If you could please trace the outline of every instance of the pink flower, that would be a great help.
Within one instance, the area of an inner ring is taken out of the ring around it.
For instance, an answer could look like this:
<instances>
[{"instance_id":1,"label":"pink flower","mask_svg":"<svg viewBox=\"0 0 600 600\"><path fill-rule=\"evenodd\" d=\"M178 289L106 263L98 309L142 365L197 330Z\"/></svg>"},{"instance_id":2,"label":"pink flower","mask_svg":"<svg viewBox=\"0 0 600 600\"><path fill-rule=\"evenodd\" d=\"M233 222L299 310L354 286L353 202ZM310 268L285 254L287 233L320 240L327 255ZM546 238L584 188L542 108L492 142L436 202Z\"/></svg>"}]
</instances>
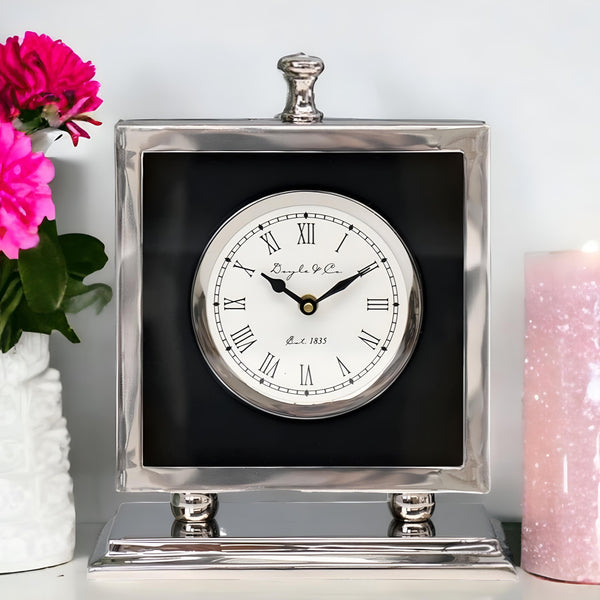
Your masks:
<instances>
[{"instance_id":1,"label":"pink flower","mask_svg":"<svg viewBox=\"0 0 600 600\"><path fill-rule=\"evenodd\" d=\"M38 228L45 217L52 221L55 217L55 209L48 184L54 178L54 168L52 162L41 153L32 153L31 148L31 140L24 134L15 130L10 123L0 123L0 249L8 258L13 259L18 257L19 250L35 247L39 241Z\"/></svg>"},{"instance_id":2,"label":"pink flower","mask_svg":"<svg viewBox=\"0 0 600 600\"><path fill-rule=\"evenodd\" d=\"M93 80L95 69L91 62L85 62L60 40L53 41L49 36L28 31L20 44L17 36L8 38L4 45L0 44L0 121L9 122L18 119L16 127L28 132L45 127L61 128L70 134L74 145L78 143L79 137L91 137L75 121L85 121L97 126L101 123L84 114L98 108L103 101L97 96L100 84Z\"/></svg>"}]
</instances>

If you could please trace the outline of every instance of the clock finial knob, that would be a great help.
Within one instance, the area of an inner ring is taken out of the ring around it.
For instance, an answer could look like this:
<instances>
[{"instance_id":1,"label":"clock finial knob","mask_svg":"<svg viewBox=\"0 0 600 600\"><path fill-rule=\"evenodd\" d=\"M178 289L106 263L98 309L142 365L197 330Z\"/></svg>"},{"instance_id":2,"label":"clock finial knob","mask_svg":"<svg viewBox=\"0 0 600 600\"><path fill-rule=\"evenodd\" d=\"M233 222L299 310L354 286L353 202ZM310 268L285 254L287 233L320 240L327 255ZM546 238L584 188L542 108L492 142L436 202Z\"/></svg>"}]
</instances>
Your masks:
<instances>
[{"instance_id":1,"label":"clock finial knob","mask_svg":"<svg viewBox=\"0 0 600 600\"><path fill-rule=\"evenodd\" d=\"M300 123L308 123L321 122L324 114L315 107L313 86L317 78L324 69L324 63L320 58L306 55L302 53L280 57L277 66L283 73L288 85L288 96L286 106L279 116L283 122Z\"/></svg>"}]
</instances>

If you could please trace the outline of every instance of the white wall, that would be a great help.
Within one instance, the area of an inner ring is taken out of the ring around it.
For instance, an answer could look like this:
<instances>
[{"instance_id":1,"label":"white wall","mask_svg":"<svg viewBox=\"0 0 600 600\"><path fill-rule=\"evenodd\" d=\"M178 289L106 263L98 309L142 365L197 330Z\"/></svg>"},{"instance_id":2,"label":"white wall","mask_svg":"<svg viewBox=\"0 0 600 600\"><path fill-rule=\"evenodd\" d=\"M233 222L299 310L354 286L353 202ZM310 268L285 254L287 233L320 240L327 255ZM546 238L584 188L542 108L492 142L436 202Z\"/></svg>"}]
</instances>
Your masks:
<instances>
[{"instance_id":1,"label":"white wall","mask_svg":"<svg viewBox=\"0 0 600 600\"><path fill-rule=\"evenodd\" d=\"M114 206L113 125L118 119L193 117L270 117L282 109L286 91L275 61L282 55L302 51L323 57L327 68L317 85L317 105L327 116L383 118L465 118L486 120L492 127L492 386L492 490L485 503L498 517L520 516L521 474L521 402L523 343L523 253L530 250L578 248L583 242L600 236L600 42L600 3L593 0L345 0L267 0L210 2L199 0L107 0L91 3L75 0L11 2L0 21L0 41L29 29L63 39L85 59L94 61L104 103L96 115L105 125L92 131L92 140L83 140L76 150L64 138L52 151L57 168L54 192L61 231L85 231L102 238L114 257ZM114 491L115 354L114 349L115 303L101 315L83 314L71 319L84 342L77 347L53 336L53 363L62 370L65 411L72 435L71 461L80 521L107 519L123 497ZM113 259L99 279L114 280Z\"/></svg>"}]
</instances>

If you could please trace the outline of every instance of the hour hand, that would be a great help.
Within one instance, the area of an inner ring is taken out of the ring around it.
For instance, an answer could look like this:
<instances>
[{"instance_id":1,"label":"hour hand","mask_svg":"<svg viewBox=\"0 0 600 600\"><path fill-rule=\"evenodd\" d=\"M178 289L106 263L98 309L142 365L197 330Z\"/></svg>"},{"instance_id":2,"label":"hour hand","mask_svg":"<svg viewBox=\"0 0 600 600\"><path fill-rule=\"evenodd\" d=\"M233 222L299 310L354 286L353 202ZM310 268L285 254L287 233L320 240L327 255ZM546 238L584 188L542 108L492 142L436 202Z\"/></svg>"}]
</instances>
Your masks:
<instances>
[{"instance_id":1,"label":"hour hand","mask_svg":"<svg viewBox=\"0 0 600 600\"><path fill-rule=\"evenodd\" d=\"M264 273L260 273L270 284L273 290L277 293L284 293L291 298L300 304L302 303L302 299L287 288L285 281L283 279L273 278L269 276Z\"/></svg>"}]
</instances>

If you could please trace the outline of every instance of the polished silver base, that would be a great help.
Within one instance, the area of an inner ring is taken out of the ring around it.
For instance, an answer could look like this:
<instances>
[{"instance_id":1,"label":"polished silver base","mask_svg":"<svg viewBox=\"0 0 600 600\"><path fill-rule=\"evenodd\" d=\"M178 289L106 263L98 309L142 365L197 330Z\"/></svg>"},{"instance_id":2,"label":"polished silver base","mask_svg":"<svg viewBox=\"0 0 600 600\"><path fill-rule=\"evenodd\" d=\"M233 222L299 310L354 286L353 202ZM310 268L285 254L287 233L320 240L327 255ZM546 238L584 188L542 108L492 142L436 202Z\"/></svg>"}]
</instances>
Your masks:
<instances>
[{"instance_id":1,"label":"polished silver base","mask_svg":"<svg viewBox=\"0 0 600 600\"><path fill-rule=\"evenodd\" d=\"M235 578L250 577L258 572L265 576L313 576L326 578L395 579L422 578L513 579L516 571L507 556L500 525L490 520L483 506L442 501L438 498L435 515L426 527L416 527L394 520L386 502L222 502L215 520L199 524L174 521L169 503L128 503L121 505L115 517L105 526L89 563L89 576L144 577L164 578L187 577Z\"/></svg>"}]
</instances>

